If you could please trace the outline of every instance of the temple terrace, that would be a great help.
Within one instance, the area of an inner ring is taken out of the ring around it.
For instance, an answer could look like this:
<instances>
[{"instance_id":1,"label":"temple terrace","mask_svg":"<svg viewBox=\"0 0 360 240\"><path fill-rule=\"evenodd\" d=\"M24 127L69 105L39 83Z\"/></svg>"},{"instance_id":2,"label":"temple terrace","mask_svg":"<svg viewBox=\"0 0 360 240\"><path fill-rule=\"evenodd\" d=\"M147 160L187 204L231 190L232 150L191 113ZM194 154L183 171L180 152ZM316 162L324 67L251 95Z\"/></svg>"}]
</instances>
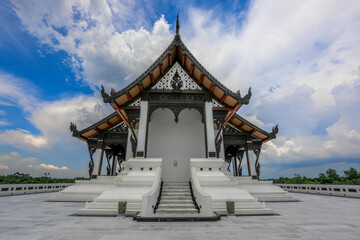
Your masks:
<instances>
[{"instance_id":1,"label":"temple terrace","mask_svg":"<svg viewBox=\"0 0 360 240\"><path fill-rule=\"evenodd\" d=\"M120 208L125 210L124 214L138 221L168 221L172 220L197 221L216 221L229 214L237 216L269 215L274 216L278 213L265 202L289 201L299 200L268 181L258 181L261 172L260 155L262 145L275 138L279 130L277 125L269 132L256 126L236 113L241 107L248 104L251 98L251 87L243 97L239 91L233 92L222 84L203 67L181 40L179 18L177 18L176 33L173 40L161 55L145 72L123 89L118 91L112 88L109 94L102 85L101 92L104 102L110 104L115 112L84 129L78 130L75 123L71 123L70 128L74 137L87 143L90 158L89 163L89 174L90 180L77 182L48 200L53 201L85 202L74 214L80 216L118 216Z\"/></svg>"}]
</instances>

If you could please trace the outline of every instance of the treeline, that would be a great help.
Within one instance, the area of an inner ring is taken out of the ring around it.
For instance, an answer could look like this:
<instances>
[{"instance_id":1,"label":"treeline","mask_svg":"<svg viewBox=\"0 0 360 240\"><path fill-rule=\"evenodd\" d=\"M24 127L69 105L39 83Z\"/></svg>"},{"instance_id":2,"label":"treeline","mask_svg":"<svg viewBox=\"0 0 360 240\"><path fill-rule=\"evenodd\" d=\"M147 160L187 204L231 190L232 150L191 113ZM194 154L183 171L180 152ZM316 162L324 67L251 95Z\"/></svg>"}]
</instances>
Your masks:
<instances>
[{"instance_id":1,"label":"treeline","mask_svg":"<svg viewBox=\"0 0 360 240\"><path fill-rule=\"evenodd\" d=\"M65 179L59 178L52 178L47 175L48 176L38 177L33 177L28 174L23 174L18 172L13 174L5 176L0 176L0 184L25 184L52 183L74 183L76 179L77 180L84 180L88 178L81 178L69 179L63 178Z\"/></svg>"},{"instance_id":2,"label":"treeline","mask_svg":"<svg viewBox=\"0 0 360 240\"><path fill-rule=\"evenodd\" d=\"M359 172L354 168L350 168L349 170L345 170L343 176L339 175L336 170L330 168L324 173L320 173L318 178L309 178L296 173L293 178L281 177L278 179L272 179L274 183L291 184L335 184L356 185L360 185L360 172Z\"/></svg>"}]
</instances>

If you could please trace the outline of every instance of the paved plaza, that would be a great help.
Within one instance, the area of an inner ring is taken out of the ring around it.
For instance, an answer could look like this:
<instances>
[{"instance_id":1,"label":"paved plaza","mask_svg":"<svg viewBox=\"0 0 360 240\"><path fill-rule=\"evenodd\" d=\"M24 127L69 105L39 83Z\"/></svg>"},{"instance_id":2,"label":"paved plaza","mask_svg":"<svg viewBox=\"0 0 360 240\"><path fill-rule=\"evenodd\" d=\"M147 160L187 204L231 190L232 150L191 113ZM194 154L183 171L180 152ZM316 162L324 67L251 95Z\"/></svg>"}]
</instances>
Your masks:
<instances>
[{"instance_id":1,"label":"paved plaza","mask_svg":"<svg viewBox=\"0 0 360 240\"><path fill-rule=\"evenodd\" d=\"M292 194L302 202L291 202L267 203L267 206L274 209L278 216L258 216L224 217L219 222L162 222L158 223L152 222L136 222L129 218L99 217L82 217L72 216L75 210L82 207L85 203L44 202L55 193L39 194L26 195L7 197L0 197L0 239L28 239L82 239L86 240L97 239L105 240L112 239L170 239L174 240L179 239L294 239L360 239L360 199L356 199L302 194Z\"/></svg>"}]
</instances>

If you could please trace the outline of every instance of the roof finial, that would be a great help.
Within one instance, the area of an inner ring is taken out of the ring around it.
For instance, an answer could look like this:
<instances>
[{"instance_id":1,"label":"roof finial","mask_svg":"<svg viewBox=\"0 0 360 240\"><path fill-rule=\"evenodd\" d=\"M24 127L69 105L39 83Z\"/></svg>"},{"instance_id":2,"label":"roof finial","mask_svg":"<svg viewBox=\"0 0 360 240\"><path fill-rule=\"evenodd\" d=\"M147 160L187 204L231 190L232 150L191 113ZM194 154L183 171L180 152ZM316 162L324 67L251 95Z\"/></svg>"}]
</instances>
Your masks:
<instances>
[{"instance_id":1,"label":"roof finial","mask_svg":"<svg viewBox=\"0 0 360 240\"><path fill-rule=\"evenodd\" d=\"M180 29L179 20L179 15L177 12L177 16L176 27L176 35L179 35L179 27Z\"/></svg>"}]
</instances>

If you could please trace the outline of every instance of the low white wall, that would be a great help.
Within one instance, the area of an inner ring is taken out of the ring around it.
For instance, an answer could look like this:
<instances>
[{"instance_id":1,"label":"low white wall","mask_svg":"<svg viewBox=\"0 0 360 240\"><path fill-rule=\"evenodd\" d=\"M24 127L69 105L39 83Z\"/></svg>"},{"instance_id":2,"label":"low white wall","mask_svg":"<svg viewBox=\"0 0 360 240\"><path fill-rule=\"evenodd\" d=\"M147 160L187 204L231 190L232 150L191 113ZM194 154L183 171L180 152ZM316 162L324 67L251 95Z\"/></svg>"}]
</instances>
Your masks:
<instances>
[{"instance_id":1,"label":"low white wall","mask_svg":"<svg viewBox=\"0 0 360 240\"><path fill-rule=\"evenodd\" d=\"M301 193L316 194L326 195L333 196L349 197L360 198L360 185L334 185L312 184L275 184L275 185L280 187L284 190L291 192Z\"/></svg>"},{"instance_id":2,"label":"low white wall","mask_svg":"<svg viewBox=\"0 0 360 240\"><path fill-rule=\"evenodd\" d=\"M73 185L73 183L54 183L52 184L1 184L0 187L0 196L23 195L22 194L44 193L49 192L57 192L62 190L69 186Z\"/></svg>"},{"instance_id":3,"label":"low white wall","mask_svg":"<svg viewBox=\"0 0 360 240\"><path fill-rule=\"evenodd\" d=\"M203 191L200 184L195 167L191 167L191 181L193 193L197 203L200 208L200 215L207 216L212 216L213 213L212 208L212 200L211 196Z\"/></svg>"}]
</instances>

